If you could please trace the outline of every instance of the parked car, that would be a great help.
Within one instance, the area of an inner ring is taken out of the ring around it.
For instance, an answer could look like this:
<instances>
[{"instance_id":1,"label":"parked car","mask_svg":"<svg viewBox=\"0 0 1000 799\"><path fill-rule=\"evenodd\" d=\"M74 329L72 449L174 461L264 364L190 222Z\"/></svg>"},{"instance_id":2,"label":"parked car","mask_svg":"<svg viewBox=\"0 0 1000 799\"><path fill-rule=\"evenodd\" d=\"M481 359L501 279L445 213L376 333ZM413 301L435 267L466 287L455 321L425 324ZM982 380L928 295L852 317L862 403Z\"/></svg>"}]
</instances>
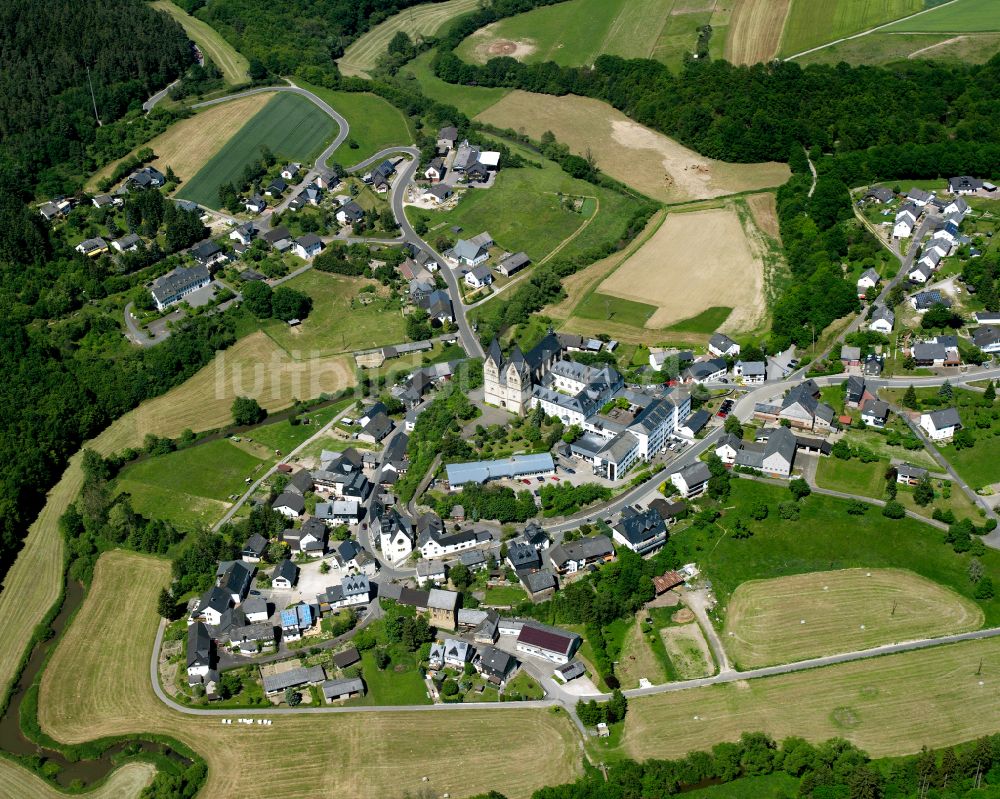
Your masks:
<instances>
[{"instance_id":1,"label":"parked car","mask_svg":"<svg viewBox=\"0 0 1000 799\"><path fill-rule=\"evenodd\" d=\"M560 481L560 478L557 476L553 476L555 475L551 476L551 480L556 482Z\"/></svg>"},{"instance_id":2,"label":"parked car","mask_svg":"<svg viewBox=\"0 0 1000 799\"><path fill-rule=\"evenodd\" d=\"M538 483L543 483L545 482L545 478L541 476L539 476L535 478Z\"/></svg>"}]
</instances>

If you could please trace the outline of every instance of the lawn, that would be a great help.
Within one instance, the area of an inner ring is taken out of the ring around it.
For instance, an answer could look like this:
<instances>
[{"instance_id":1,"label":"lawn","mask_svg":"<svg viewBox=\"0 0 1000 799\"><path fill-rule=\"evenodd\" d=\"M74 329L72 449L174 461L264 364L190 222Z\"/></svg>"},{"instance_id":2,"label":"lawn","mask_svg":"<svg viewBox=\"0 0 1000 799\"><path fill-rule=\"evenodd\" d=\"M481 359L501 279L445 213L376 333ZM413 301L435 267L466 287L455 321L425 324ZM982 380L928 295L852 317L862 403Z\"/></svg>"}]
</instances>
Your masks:
<instances>
[{"instance_id":1,"label":"lawn","mask_svg":"<svg viewBox=\"0 0 1000 799\"><path fill-rule=\"evenodd\" d=\"M1000 31L1000 17L995 0L958 0L957 2L922 15L912 20L902 21L893 26L888 30L914 32L985 32Z\"/></svg>"},{"instance_id":2,"label":"lawn","mask_svg":"<svg viewBox=\"0 0 1000 799\"><path fill-rule=\"evenodd\" d=\"M521 586L517 585L501 586L489 587L485 590L484 605L505 607L506 606L514 606L528 599L527 595Z\"/></svg>"},{"instance_id":3,"label":"lawn","mask_svg":"<svg viewBox=\"0 0 1000 799\"><path fill-rule=\"evenodd\" d=\"M436 53L433 49L418 56L401 69L399 75L403 80L417 83L422 93L434 100L452 105L471 118L484 111L508 94L509 90L504 88L479 87L448 83L435 76L429 64Z\"/></svg>"},{"instance_id":4,"label":"lawn","mask_svg":"<svg viewBox=\"0 0 1000 799\"><path fill-rule=\"evenodd\" d=\"M675 0L571 0L504 19L472 34L457 48L457 54L466 61L483 63L490 58L500 55L511 55L528 63L552 61L564 66L588 65L603 53L634 58L650 57L654 52L663 29L675 6ZM694 35L689 48L694 49Z\"/></svg>"},{"instance_id":5,"label":"lawn","mask_svg":"<svg viewBox=\"0 0 1000 799\"><path fill-rule=\"evenodd\" d=\"M803 660L897 642L935 637L977 629L983 624L983 612L976 603L911 572L895 569L848 569L745 582L736 589L727 608L723 643L737 668L744 669Z\"/></svg>"},{"instance_id":6,"label":"lawn","mask_svg":"<svg viewBox=\"0 0 1000 799\"><path fill-rule=\"evenodd\" d=\"M505 695L518 694L526 700L535 700L543 698L544 692L539 683L526 672L521 670L510 680L509 680L505 689Z\"/></svg>"},{"instance_id":7,"label":"lawn","mask_svg":"<svg viewBox=\"0 0 1000 799\"><path fill-rule=\"evenodd\" d=\"M758 498L768 505L770 513L764 522L749 521L753 536L744 540L733 539L717 526L705 533L692 526L673 535L681 562L696 561L713 586L723 612L737 586L749 580L849 568L905 568L971 599L972 587L967 575L969 557L955 553L943 543L943 532L910 518L889 521L873 506L862 516L847 515L848 501L814 494L801 502L801 518L797 521L781 520L776 511L777 503L791 498L786 488L745 480L735 480L727 505L742 509ZM980 603L990 624L1000 623L1000 598ZM988 574L1000 571L1000 552L988 549L981 559ZM730 527L729 516L718 521L723 529Z\"/></svg>"},{"instance_id":8,"label":"lawn","mask_svg":"<svg viewBox=\"0 0 1000 799\"><path fill-rule=\"evenodd\" d=\"M412 144L415 137L401 111L377 95L368 93L335 91L297 79L297 85L313 92L346 118L350 127L349 138L335 154L333 159L346 167L359 162L390 146L404 146Z\"/></svg>"},{"instance_id":9,"label":"lawn","mask_svg":"<svg viewBox=\"0 0 1000 799\"><path fill-rule=\"evenodd\" d=\"M945 458L949 461L959 474L974 490L1000 481L1000 438L988 431L984 435L980 430L975 430L976 442L972 448L960 450L952 446L938 447Z\"/></svg>"},{"instance_id":10,"label":"lawn","mask_svg":"<svg viewBox=\"0 0 1000 799\"><path fill-rule=\"evenodd\" d=\"M168 561L118 551L101 556L89 594L46 667L41 693L39 714L42 730L63 742L78 743L106 735L133 735L148 731L177 737L199 752L208 761L208 780L202 792L207 796L281 795L293 799L349 793L359 799L378 799L427 791L426 775L434 793L460 796L496 789L512 799L527 799L539 787L571 781L580 774L577 737L565 713L511 706L500 709L442 711L431 713L292 714L273 718L273 726L241 729L220 725L218 718L192 716L169 710L152 692L148 665L157 623L155 608L158 591L170 580ZM457 735L463 746L442 750L439 741ZM524 768L507 769L512 757Z\"/></svg>"},{"instance_id":11,"label":"lawn","mask_svg":"<svg viewBox=\"0 0 1000 799\"><path fill-rule=\"evenodd\" d=\"M265 460L248 453L227 439L219 439L164 455L148 458L124 469L117 479L119 491L131 494L134 509L148 517L162 518L189 529L199 525L209 525L218 519L230 505L229 495L241 494L245 488L245 478L258 476Z\"/></svg>"},{"instance_id":12,"label":"lawn","mask_svg":"<svg viewBox=\"0 0 1000 799\"><path fill-rule=\"evenodd\" d=\"M1000 639L994 638L887 656L793 674L630 699L622 747L624 753L633 758L669 758L682 756L691 751L709 749L721 740L735 741L742 732L763 731L779 740L796 734L816 743L835 737L845 738L875 757L914 753L925 745L934 748L957 744L995 731L1000 703Z\"/></svg>"},{"instance_id":13,"label":"lawn","mask_svg":"<svg viewBox=\"0 0 1000 799\"><path fill-rule=\"evenodd\" d=\"M667 673L646 635L656 637L660 632L638 621L629 627L624 640L616 671L616 675L624 689L637 688L642 677L655 684L659 684L667 680ZM639 619L643 618L645 614L639 613Z\"/></svg>"},{"instance_id":14,"label":"lawn","mask_svg":"<svg viewBox=\"0 0 1000 799\"><path fill-rule=\"evenodd\" d=\"M779 54L786 56L877 26L922 10L924 6L923 0L834 0L824 3L811 2L807 0L793 0L786 20Z\"/></svg>"},{"instance_id":15,"label":"lawn","mask_svg":"<svg viewBox=\"0 0 1000 799\"><path fill-rule=\"evenodd\" d=\"M387 298L380 298L374 293L360 293L361 288L377 284L370 280L331 274L312 269L294 278L283 285L309 295L313 300L313 307L308 317L297 326L291 327L279 320L271 320L264 325L265 332L275 343L296 360L316 358L406 342L405 319L398 301ZM360 302L362 297L375 299L367 305Z\"/></svg>"},{"instance_id":16,"label":"lawn","mask_svg":"<svg viewBox=\"0 0 1000 799\"><path fill-rule=\"evenodd\" d=\"M261 426L255 429L247 436L248 440L262 445L270 450L279 450L286 455L314 434L342 410L354 401L349 398L329 406L305 414L299 419L308 419L310 423L293 425L287 420Z\"/></svg>"},{"instance_id":17,"label":"lawn","mask_svg":"<svg viewBox=\"0 0 1000 799\"><path fill-rule=\"evenodd\" d=\"M157 0L150 4L158 10L166 12L181 24L187 34L210 60L222 71L225 81L231 85L245 83L248 79L247 71L249 66L248 59L238 52L213 28L203 21L190 15L169 0Z\"/></svg>"},{"instance_id":18,"label":"lawn","mask_svg":"<svg viewBox=\"0 0 1000 799\"><path fill-rule=\"evenodd\" d=\"M576 308L574 312L576 316L599 321L608 321L640 328L644 326L657 310L657 306L594 292L586 297Z\"/></svg>"},{"instance_id":19,"label":"lawn","mask_svg":"<svg viewBox=\"0 0 1000 799\"><path fill-rule=\"evenodd\" d=\"M460 16L477 8L480 0L447 0L414 6L392 16L377 25L351 44L337 61L340 72L348 76L370 77L367 73L376 67L380 58L386 54L389 42L397 32L402 30L412 38L421 37L425 39L433 36L444 26Z\"/></svg>"},{"instance_id":20,"label":"lawn","mask_svg":"<svg viewBox=\"0 0 1000 799\"><path fill-rule=\"evenodd\" d=\"M218 206L218 191L220 186L228 182L239 183L245 165L260 157L261 146L267 145L280 161L311 162L335 134L336 125L328 115L306 98L290 93L280 93L272 99L256 114L185 184L180 187L177 196L213 208Z\"/></svg>"},{"instance_id":21,"label":"lawn","mask_svg":"<svg viewBox=\"0 0 1000 799\"><path fill-rule=\"evenodd\" d=\"M367 691L363 698L348 701L348 705L426 705L432 702L427 696L427 689L413 658L409 658L409 662L397 664L396 658L385 671L379 671L374 658L374 650L369 650L362 653L362 672Z\"/></svg>"},{"instance_id":22,"label":"lawn","mask_svg":"<svg viewBox=\"0 0 1000 799\"><path fill-rule=\"evenodd\" d=\"M843 460L831 456L819 458L816 473L816 482L821 487L842 492L875 498L884 498L885 490L884 476L889 464L885 461L865 463L857 459Z\"/></svg>"}]
</instances>

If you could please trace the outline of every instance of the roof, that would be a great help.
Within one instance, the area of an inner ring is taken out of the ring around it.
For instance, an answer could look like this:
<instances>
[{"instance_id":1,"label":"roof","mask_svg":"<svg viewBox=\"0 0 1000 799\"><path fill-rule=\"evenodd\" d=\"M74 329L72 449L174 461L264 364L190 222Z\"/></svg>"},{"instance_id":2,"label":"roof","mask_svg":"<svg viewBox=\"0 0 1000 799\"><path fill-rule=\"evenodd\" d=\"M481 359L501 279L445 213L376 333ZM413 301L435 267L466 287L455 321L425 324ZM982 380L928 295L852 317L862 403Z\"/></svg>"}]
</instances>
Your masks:
<instances>
[{"instance_id":1,"label":"roof","mask_svg":"<svg viewBox=\"0 0 1000 799\"><path fill-rule=\"evenodd\" d=\"M519 574L519 578L526 589L529 593L534 594L546 590L556 588L557 583L553 573L546 570L541 570L536 572Z\"/></svg>"},{"instance_id":2,"label":"roof","mask_svg":"<svg viewBox=\"0 0 1000 799\"><path fill-rule=\"evenodd\" d=\"M709 481L711 474L708 467L703 461L697 461L681 468L674 473L680 475L687 485L695 485Z\"/></svg>"},{"instance_id":3,"label":"roof","mask_svg":"<svg viewBox=\"0 0 1000 799\"><path fill-rule=\"evenodd\" d=\"M586 674L586 669L580 661L574 660L555 669L565 681L570 681Z\"/></svg>"},{"instance_id":4,"label":"roof","mask_svg":"<svg viewBox=\"0 0 1000 799\"><path fill-rule=\"evenodd\" d=\"M859 360L861 356L861 350L859 346L846 345L842 345L840 356L841 360Z\"/></svg>"},{"instance_id":5,"label":"roof","mask_svg":"<svg viewBox=\"0 0 1000 799\"><path fill-rule=\"evenodd\" d=\"M284 559L277 564L272 573L272 580L279 578L284 578L293 584L296 582L299 570L298 566L288 559Z\"/></svg>"},{"instance_id":6,"label":"roof","mask_svg":"<svg viewBox=\"0 0 1000 799\"><path fill-rule=\"evenodd\" d=\"M577 634L551 629L544 629L525 622L517 639L518 644L524 644L564 655L568 657L579 638Z\"/></svg>"},{"instance_id":7,"label":"roof","mask_svg":"<svg viewBox=\"0 0 1000 799\"><path fill-rule=\"evenodd\" d=\"M657 511L664 520L672 519L681 515L687 508L686 503L680 501L671 503L662 498L658 498L649 503L650 508Z\"/></svg>"},{"instance_id":8,"label":"roof","mask_svg":"<svg viewBox=\"0 0 1000 799\"><path fill-rule=\"evenodd\" d=\"M514 270L522 268L531 263L531 259L523 251L509 255L500 261L499 268L506 270Z\"/></svg>"},{"instance_id":9,"label":"roof","mask_svg":"<svg viewBox=\"0 0 1000 799\"><path fill-rule=\"evenodd\" d=\"M492 674L499 676L506 675L510 670L513 664L514 660L513 656L494 647L486 645L482 646L478 649L478 657L481 667Z\"/></svg>"},{"instance_id":10,"label":"roof","mask_svg":"<svg viewBox=\"0 0 1000 799\"><path fill-rule=\"evenodd\" d=\"M609 556L614 554L614 548L610 539L603 534L579 539L571 542L565 542L550 549L548 555L551 562L559 568L571 561L585 561Z\"/></svg>"},{"instance_id":11,"label":"roof","mask_svg":"<svg viewBox=\"0 0 1000 799\"><path fill-rule=\"evenodd\" d=\"M321 687L325 698L328 699L334 698L348 694L359 693L364 693L364 682L359 678L349 678L337 680L327 680L323 682Z\"/></svg>"},{"instance_id":12,"label":"roof","mask_svg":"<svg viewBox=\"0 0 1000 799\"><path fill-rule=\"evenodd\" d=\"M265 692L272 693L312 683L319 683L324 681L326 676L322 666L317 665L312 667L297 667L284 672L263 676L263 685Z\"/></svg>"},{"instance_id":13,"label":"roof","mask_svg":"<svg viewBox=\"0 0 1000 799\"><path fill-rule=\"evenodd\" d=\"M305 512L305 502L303 497L299 494L288 492L284 492L276 498L272 504L272 508L276 509L280 507L287 507L299 513Z\"/></svg>"},{"instance_id":14,"label":"roof","mask_svg":"<svg viewBox=\"0 0 1000 799\"><path fill-rule=\"evenodd\" d=\"M928 470L908 463L903 463L895 467L898 475L907 478L914 479L919 479L928 473Z\"/></svg>"},{"instance_id":15,"label":"roof","mask_svg":"<svg viewBox=\"0 0 1000 799\"><path fill-rule=\"evenodd\" d=\"M708 422L712 418L708 411L700 409L687 417L682 426L688 429L695 434L701 430Z\"/></svg>"},{"instance_id":16,"label":"roof","mask_svg":"<svg viewBox=\"0 0 1000 799\"><path fill-rule=\"evenodd\" d=\"M285 227L277 227L263 234L263 237L267 243L272 244L272 245L283 239L290 239L291 237L290 231Z\"/></svg>"},{"instance_id":17,"label":"roof","mask_svg":"<svg viewBox=\"0 0 1000 799\"><path fill-rule=\"evenodd\" d=\"M352 646L338 653L334 654L333 659L334 664L339 668L344 668L353 664L361 660L360 654L357 648Z\"/></svg>"},{"instance_id":18,"label":"roof","mask_svg":"<svg viewBox=\"0 0 1000 799\"><path fill-rule=\"evenodd\" d=\"M201 622L196 622L188 628L187 655L187 667L197 664L209 664L211 653L211 638L205 624Z\"/></svg>"},{"instance_id":19,"label":"roof","mask_svg":"<svg viewBox=\"0 0 1000 799\"><path fill-rule=\"evenodd\" d=\"M630 543L636 547L658 536L666 530L662 517L652 508L645 511L628 516L623 516L619 523L615 525L613 529Z\"/></svg>"},{"instance_id":20,"label":"roof","mask_svg":"<svg viewBox=\"0 0 1000 799\"><path fill-rule=\"evenodd\" d=\"M210 273L204 265L197 265L190 268L178 267L157 279L153 283L151 292L155 299L162 302L200 283L207 283L210 279Z\"/></svg>"},{"instance_id":21,"label":"roof","mask_svg":"<svg viewBox=\"0 0 1000 799\"><path fill-rule=\"evenodd\" d=\"M246 541L243 547L243 551L249 553L253 553L257 555L261 555L266 551L268 544L268 540L258 533L253 533Z\"/></svg>"},{"instance_id":22,"label":"roof","mask_svg":"<svg viewBox=\"0 0 1000 799\"><path fill-rule=\"evenodd\" d=\"M446 465L447 478L450 485L454 486L472 482L483 483L490 479L508 478L553 471L555 467L551 454L546 453L513 456L505 460L482 461Z\"/></svg>"},{"instance_id":23,"label":"roof","mask_svg":"<svg viewBox=\"0 0 1000 799\"><path fill-rule=\"evenodd\" d=\"M435 588L430 590L428 594L426 607L433 609L455 611L458 599L458 594L454 592Z\"/></svg>"},{"instance_id":24,"label":"roof","mask_svg":"<svg viewBox=\"0 0 1000 799\"><path fill-rule=\"evenodd\" d=\"M322 246L322 240L316 233L307 233L297 239L296 238L296 243L300 246L306 249L309 249L318 245Z\"/></svg>"},{"instance_id":25,"label":"roof","mask_svg":"<svg viewBox=\"0 0 1000 799\"><path fill-rule=\"evenodd\" d=\"M454 126L443 126L438 133L438 138L453 141L457 138L458 134L457 128Z\"/></svg>"},{"instance_id":26,"label":"roof","mask_svg":"<svg viewBox=\"0 0 1000 799\"><path fill-rule=\"evenodd\" d=\"M722 333L716 333L711 336L709 343L710 346L725 352L731 347L736 346L736 342L726 335Z\"/></svg>"},{"instance_id":27,"label":"roof","mask_svg":"<svg viewBox=\"0 0 1000 799\"><path fill-rule=\"evenodd\" d=\"M674 571L667 571L662 575L658 575L653 577L654 586L657 593L661 593L684 583L686 578L678 572Z\"/></svg>"},{"instance_id":28,"label":"roof","mask_svg":"<svg viewBox=\"0 0 1000 799\"><path fill-rule=\"evenodd\" d=\"M948 408L936 411L924 415L929 417L932 425L938 430L949 427L955 426L962 427L961 419L956 408Z\"/></svg>"},{"instance_id":29,"label":"roof","mask_svg":"<svg viewBox=\"0 0 1000 799\"><path fill-rule=\"evenodd\" d=\"M862 414L881 419L886 418L889 413L889 406L887 402L879 400L867 400L861 408Z\"/></svg>"}]
</instances>

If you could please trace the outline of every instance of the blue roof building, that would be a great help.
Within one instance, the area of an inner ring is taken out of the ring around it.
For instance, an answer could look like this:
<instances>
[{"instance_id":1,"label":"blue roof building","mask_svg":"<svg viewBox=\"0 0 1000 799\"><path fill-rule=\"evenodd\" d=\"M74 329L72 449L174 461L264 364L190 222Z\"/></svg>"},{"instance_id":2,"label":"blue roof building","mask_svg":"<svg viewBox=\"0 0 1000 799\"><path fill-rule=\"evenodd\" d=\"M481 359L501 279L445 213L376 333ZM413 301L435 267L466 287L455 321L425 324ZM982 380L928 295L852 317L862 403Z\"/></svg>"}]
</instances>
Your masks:
<instances>
[{"instance_id":1,"label":"blue roof building","mask_svg":"<svg viewBox=\"0 0 1000 799\"><path fill-rule=\"evenodd\" d=\"M481 461L446 465L448 483L453 489L468 483L477 483L482 484L495 479L518 479L529 476L552 474L555 468L551 454L547 453L517 455L503 460Z\"/></svg>"}]
</instances>

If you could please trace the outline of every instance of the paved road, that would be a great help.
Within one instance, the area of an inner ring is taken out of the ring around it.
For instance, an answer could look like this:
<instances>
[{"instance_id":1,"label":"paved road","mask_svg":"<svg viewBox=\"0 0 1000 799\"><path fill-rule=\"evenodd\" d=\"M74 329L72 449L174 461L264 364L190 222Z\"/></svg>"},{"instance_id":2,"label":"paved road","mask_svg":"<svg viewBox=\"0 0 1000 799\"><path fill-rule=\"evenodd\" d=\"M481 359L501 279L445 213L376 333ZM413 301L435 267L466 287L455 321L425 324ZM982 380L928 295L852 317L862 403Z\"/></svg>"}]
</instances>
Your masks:
<instances>
[{"instance_id":1,"label":"paved road","mask_svg":"<svg viewBox=\"0 0 1000 799\"><path fill-rule=\"evenodd\" d=\"M155 106L167 96L169 92L175 85L179 83L179 79L173 81L163 89L153 95L146 101L142 105L143 111L148 114Z\"/></svg>"}]
</instances>

